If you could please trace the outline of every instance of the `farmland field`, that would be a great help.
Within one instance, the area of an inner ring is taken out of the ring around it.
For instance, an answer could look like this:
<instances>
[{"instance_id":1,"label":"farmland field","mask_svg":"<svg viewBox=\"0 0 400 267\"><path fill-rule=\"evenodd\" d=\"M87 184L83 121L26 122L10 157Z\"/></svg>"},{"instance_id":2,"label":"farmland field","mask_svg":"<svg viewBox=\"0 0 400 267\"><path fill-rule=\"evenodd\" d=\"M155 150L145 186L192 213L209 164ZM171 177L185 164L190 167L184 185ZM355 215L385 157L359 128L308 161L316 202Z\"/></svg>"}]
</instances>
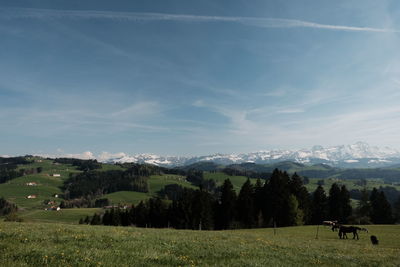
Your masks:
<instances>
[{"instance_id":1,"label":"farmland field","mask_svg":"<svg viewBox=\"0 0 400 267\"><path fill-rule=\"evenodd\" d=\"M368 226L370 233L360 233L360 240L341 240L328 228L320 227L318 239L316 239L317 226L310 226L278 228L275 236L273 229L236 230L228 231L198 231L163 229L148 229L129 227L118 227L75 225L71 225L48 223L37 224L29 223L12 223L0 222L1 255L0 260L0 266L161 266L310 266L315 264L325 266L400 266L400 241L399 236L400 226L384 226L376 225ZM369 234L374 234L381 241L377 247L370 244Z\"/></svg>"}]
</instances>

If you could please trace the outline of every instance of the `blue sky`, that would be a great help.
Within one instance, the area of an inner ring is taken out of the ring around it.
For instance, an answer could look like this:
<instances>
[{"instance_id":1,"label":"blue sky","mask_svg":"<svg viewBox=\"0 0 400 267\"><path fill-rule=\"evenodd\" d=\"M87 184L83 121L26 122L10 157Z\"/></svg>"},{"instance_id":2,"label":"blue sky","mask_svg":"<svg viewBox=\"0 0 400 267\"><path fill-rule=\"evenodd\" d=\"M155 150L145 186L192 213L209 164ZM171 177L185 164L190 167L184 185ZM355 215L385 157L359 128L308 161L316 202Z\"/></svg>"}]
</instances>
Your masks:
<instances>
[{"instance_id":1,"label":"blue sky","mask_svg":"<svg viewBox=\"0 0 400 267\"><path fill-rule=\"evenodd\" d=\"M92 152L96 154L103 152L150 153L165 155L201 155L215 153L247 152L274 148L295 149L319 145L326 146L364 141L374 145L400 148L400 1L296 1L187 1L87 1L45 1L0 1L0 154L50 154Z\"/></svg>"}]
</instances>

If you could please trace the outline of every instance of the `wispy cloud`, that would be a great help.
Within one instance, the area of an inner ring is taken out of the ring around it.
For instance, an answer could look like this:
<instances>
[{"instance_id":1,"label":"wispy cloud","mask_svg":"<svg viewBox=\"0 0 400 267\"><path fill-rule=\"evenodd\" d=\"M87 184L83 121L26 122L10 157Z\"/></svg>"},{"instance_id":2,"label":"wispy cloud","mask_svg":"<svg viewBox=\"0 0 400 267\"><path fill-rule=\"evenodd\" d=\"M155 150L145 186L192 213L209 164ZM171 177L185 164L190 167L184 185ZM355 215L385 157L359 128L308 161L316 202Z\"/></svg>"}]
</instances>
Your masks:
<instances>
[{"instance_id":1,"label":"wispy cloud","mask_svg":"<svg viewBox=\"0 0 400 267\"><path fill-rule=\"evenodd\" d=\"M302 113L305 112L303 109L292 108L294 109L282 109L277 111L277 113L284 114Z\"/></svg>"},{"instance_id":2,"label":"wispy cloud","mask_svg":"<svg viewBox=\"0 0 400 267\"><path fill-rule=\"evenodd\" d=\"M0 19L74 19L81 20L100 19L124 21L173 21L207 23L216 22L237 23L256 27L267 28L311 28L341 31L366 32L397 33L400 32L399 30L381 28L339 25L324 24L301 20L276 18L244 17L216 16L210 16L179 14L155 13L121 12L102 11L82 10L59 10L43 9L21 8L0 8Z\"/></svg>"},{"instance_id":3,"label":"wispy cloud","mask_svg":"<svg viewBox=\"0 0 400 267\"><path fill-rule=\"evenodd\" d=\"M143 102L138 102L131 105L120 110L116 111L111 114L113 116L134 116L134 117L138 116L159 114L160 112L160 107L159 103L151 101L145 101Z\"/></svg>"}]
</instances>

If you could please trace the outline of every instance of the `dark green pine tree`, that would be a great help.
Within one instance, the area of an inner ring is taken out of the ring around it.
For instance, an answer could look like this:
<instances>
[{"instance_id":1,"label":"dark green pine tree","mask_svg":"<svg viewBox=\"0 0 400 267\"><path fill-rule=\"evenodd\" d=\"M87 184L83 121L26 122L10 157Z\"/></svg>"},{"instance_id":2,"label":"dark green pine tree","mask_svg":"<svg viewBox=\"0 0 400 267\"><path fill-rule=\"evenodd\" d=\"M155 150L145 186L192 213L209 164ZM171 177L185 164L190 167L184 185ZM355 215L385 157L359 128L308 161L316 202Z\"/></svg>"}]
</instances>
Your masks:
<instances>
[{"instance_id":1,"label":"dark green pine tree","mask_svg":"<svg viewBox=\"0 0 400 267\"><path fill-rule=\"evenodd\" d=\"M148 208L149 206L148 215L148 219L149 227L160 228L165 227L167 226L166 217L167 219L166 213L167 215L167 208L164 204L160 198L150 198L148 202Z\"/></svg>"},{"instance_id":2,"label":"dark green pine tree","mask_svg":"<svg viewBox=\"0 0 400 267\"><path fill-rule=\"evenodd\" d=\"M264 225L263 210L266 203L266 201L264 195L264 190L263 185L260 179L258 178L254 187L254 198L253 196L254 202L254 215L256 227L263 227Z\"/></svg>"},{"instance_id":3,"label":"dark green pine tree","mask_svg":"<svg viewBox=\"0 0 400 267\"><path fill-rule=\"evenodd\" d=\"M88 216L86 216L84 220L85 225L86 224L89 224L90 222L90 217Z\"/></svg>"},{"instance_id":4,"label":"dark green pine tree","mask_svg":"<svg viewBox=\"0 0 400 267\"><path fill-rule=\"evenodd\" d=\"M393 223L392 209L390 204L387 200L385 195L383 191L379 192L376 188L374 188L371 193L370 199L371 205L371 221L375 224L389 224Z\"/></svg>"},{"instance_id":5,"label":"dark green pine tree","mask_svg":"<svg viewBox=\"0 0 400 267\"><path fill-rule=\"evenodd\" d=\"M100 215L96 213L97 214L94 214L90 222L91 225L100 225L101 223L101 219Z\"/></svg>"},{"instance_id":6,"label":"dark green pine tree","mask_svg":"<svg viewBox=\"0 0 400 267\"><path fill-rule=\"evenodd\" d=\"M361 197L357 207L357 216L360 218L368 218L370 215L371 207L369 199L369 195L367 190L364 186L363 190L361 190Z\"/></svg>"},{"instance_id":7,"label":"dark green pine tree","mask_svg":"<svg viewBox=\"0 0 400 267\"><path fill-rule=\"evenodd\" d=\"M394 212L394 216L395 222L399 223L400 221L400 195L398 199L394 204L394 208L393 206L394 210L393 208Z\"/></svg>"},{"instance_id":8,"label":"dark green pine tree","mask_svg":"<svg viewBox=\"0 0 400 267\"><path fill-rule=\"evenodd\" d=\"M194 197L194 190L188 189L185 188L182 194L177 203L177 210L176 210L178 217L178 228L185 229L193 229L194 222L193 224L193 222L192 205Z\"/></svg>"},{"instance_id":9,"label":"dark green pine tree","mask_svg":"<svg viewBox=\"0 0 400 267\"><path fill-rule=\"evenodd\" d=\"M148 211L147 207L143 201L141 201L134 209L134 217L135 219L134 224L139 227L144 227L148 225Z\"/></svg>"},{"instance_id":10,"label":"dark green pine tree","mask_svg":"<svg viewBox=\"0 0 400 267\"><path fill-rule=\"evenodd\" d=\"M322 186L320 185L319 185L312 195L312 201L311 208L312 206L311 219L311 223L315 225L323 224L322 223L322 221L327 220L328 214L327 208L328 200L328 199L324 190Z\"/></svg>"},{"instance_id":11,"label":"dark green pine tree","mask_svg":"<svg viewBox=\"0 0 400 267\"><path fill-rule=\"evenodd\" d=\"M221 188L221 194L219 200L217 204L216 213L216 229L229 229L231 228L235 218L236 200L237 198L236 193L230 180L226 179L223 184Z\"/></svg>"},{"instance_id":12,"label":"dark green pine tree","mask_svg":"<svg viewBox=\"0 0 400 267\"><path fill-rule=\"evenodd\" d=\"M242 228L251 228L255 225L254 208L254 190L253 186L250 181L250 179L246 179L248 180L242 185L237 201L237 219L240 224Z\"/></svg>"},{"instance_id":13,"label":"dark green pine tree","mask_svg":"<svg viewBox=\"0 0 400 267\"><path fill-rule=\"evenodd\" d=\"M347 218L352 215L352 208L350 200L350 194L345 185L342 185L340 192L340 196L339 200L341 208L341 213L339 218L339 222L340 221L344 223L347 223Z\"/></svg>"},{"instance_id":14,"label":"dark green pine tree","mask_svg":"<svg viewBox=\"0 0 400 267\"><path fill-rule=\"evenodd\" d=\"M111 209L110 213L111 225L116 226L120 225L121 223L120 211L119 208L117 208L113 209L115 208Z\"/></svg>"},{"instance_id":15,"label":"dark green pine tree","mask_svg":"<svg viewBox=\"0 0 400 267\"><path fill-rule=\"evenodd\" d=\"M341 191L339 187L335 182L331 187L329 191L328 204L328 212L329 220L339 220L340 223L344 223L340 220L342 216L342 208L340 200L340 193Z\"/></svg>"},{"instance_id":16,"label":"dark green pine tree","mask_svg":"<svg viewBox=\"0 0 400 267\"><path fill-rule=\"evenodd\" d=\"M299 208L298 200L295 195L291 194L288 199L288 211L289 225L296 226L305 224L304 223L304 214L303 210Z\"/></svg>"},{"instance_id":17,"label":"dark green pine tree","mask_svg":"<svg viewBox=\"0 0 400 267\"><path fill-rule=\"evenodd\" d=\"M289 226L291 221L292 221L289 214L289 198L290 192L288 184L289 182L289 177L287 173L275 169L268 182L264 185L265 203L263 213L263 217L268 221L268 225L273 226L273 225L282 226Z\"/></svg>"},{"instance_id":18,"label":"dark green pine tree","mask_svg":"<svg viewBox=\"0 0 400 267\"><path fill-rule=\"evenodd\" d=\"M289 182L290 192L292 194L297 198L298 204L298 208L302 210L303 212L303 218L306 223L310 222L311 216L311 207L310 195L308 192L307 188L303 185L303 181L300 176L295 173L294 173L291 178Z\"/></svg>"},{"instance_id":19,"label":"dark green pine tree","mask_svg":"<svg viewBox=\"0 0 400 267\"><path fill-rule=\"evenodd\" d=\"M194 222L194 214L192 214L192 206L194 199L194 190L186 188L184 188L180 195L173 201L168 210L168 220L167 224L177 229L193 229L194 225L193 220Z\"/></svg>"},{"instance_id":20,"label":"dark green pine tree","mask_svg":"<svg viewBox=\"0 0 400 267\"><path fill-rule=\"evenodd\" d=\"M102 220L102 224L105 225L111 225L111 221L109 209L108 211L107 209L103 215Z\"/></svg>"},{"instance_id":21,"label":"dark green pine tree","mask_svg":"<svg viewBox=\"0 0 400 267\"><path fill-rule=\"evenodd\" d=\"M196 190L194 193L191 210L192 218L192 229L207 230L211 230L214 228L213 215L213 199L212 195L202 188L201 190Z\"/></svg>"}]
</instances>

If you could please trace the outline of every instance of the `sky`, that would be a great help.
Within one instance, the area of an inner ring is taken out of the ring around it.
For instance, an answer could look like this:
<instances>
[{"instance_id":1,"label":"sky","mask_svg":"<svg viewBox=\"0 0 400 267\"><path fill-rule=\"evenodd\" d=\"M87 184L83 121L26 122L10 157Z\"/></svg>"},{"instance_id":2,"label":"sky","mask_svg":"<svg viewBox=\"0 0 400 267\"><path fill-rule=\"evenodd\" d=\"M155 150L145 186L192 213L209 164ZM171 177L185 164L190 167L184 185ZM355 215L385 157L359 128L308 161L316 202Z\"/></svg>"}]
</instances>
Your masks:
<instances>
[{"instance_id":1,"label":"sky","mask_svg":"<svg viewBox=\"0 0 400 267\"><path fill-rule=\"evenodd\" d=\"M0 155L46 154L50 155L89 152L96 154L125 152L129 154L150 153L162 155L204 155L216 153L240 153L272 149L299 149L318 145L329 146L363 141L375 145L400 149L400 1L377 0L290 0L286 1L258 0L147 1L62 0L0 0Z\"/></svg>"}]
</instances>

